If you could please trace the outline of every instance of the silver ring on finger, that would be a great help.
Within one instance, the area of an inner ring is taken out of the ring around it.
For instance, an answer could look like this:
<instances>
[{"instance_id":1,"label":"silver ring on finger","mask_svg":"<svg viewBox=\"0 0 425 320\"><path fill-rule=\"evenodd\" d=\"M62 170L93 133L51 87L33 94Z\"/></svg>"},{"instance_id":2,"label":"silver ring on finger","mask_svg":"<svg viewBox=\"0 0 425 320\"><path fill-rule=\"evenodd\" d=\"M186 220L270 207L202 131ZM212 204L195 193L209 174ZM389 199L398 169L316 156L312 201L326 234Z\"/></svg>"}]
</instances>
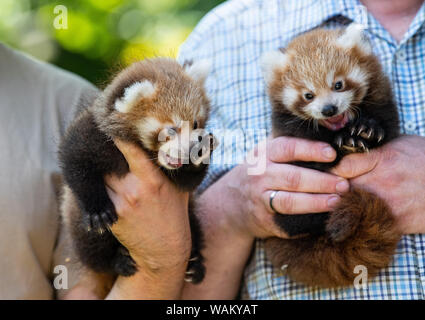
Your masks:
<instances>
[{"instance_id":1,"label":"silver ring on finger","mask_svg":"<svg viewBox=\"0 0 425 320\"><path fill-rule=\"evenodd\" d=\"M270 195L269 202L270 207L274 213L277 213L277 211L273 206L273 200L278 192L279 191L274 190Z\"/></svg>"}]
</instances>

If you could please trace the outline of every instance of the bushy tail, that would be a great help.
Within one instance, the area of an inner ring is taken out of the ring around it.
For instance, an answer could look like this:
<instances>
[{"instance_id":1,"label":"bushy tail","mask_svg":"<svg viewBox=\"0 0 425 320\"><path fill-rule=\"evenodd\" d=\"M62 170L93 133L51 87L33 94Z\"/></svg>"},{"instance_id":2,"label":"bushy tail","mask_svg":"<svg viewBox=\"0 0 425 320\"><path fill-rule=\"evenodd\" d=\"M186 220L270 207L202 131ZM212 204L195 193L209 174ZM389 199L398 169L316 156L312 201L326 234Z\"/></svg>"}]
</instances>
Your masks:
<instances>
[{"instance_id":1,"label":"bushy tail","mask_svg":"<svg viewBox=\"0 0 425 320\"><path fill-rule=\"evenodd\" d=\"M380 270L388 265L391 260L398 242L401 236L395 225L395 221L387 204L375 195L364 190L354 189L343 196L339 206L335 211L329 213L329 218L326 225L326 231L324 235L295 239L287 239L271 238L266 241L266 253L276 267L288 266L284 268L289 277L305 284L323 287L351 286L357 274L353 271L358 264L366 267L369 277L375 276Z\"/></svg>"}]
</instances>

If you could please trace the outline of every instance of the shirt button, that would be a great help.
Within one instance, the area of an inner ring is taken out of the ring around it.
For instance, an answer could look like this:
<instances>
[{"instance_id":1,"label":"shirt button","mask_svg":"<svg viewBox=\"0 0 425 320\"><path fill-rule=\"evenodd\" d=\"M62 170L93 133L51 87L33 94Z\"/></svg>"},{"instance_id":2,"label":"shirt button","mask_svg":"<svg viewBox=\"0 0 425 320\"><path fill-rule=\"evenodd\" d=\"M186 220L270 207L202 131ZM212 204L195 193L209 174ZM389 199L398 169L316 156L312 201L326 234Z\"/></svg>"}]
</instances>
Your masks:
<instances>
[{"instance_id":1,"label":"shirt button","mask_svg":"<svg viewBox=\"0 0 425 320\"><path fill-rule=\"evenodd\" d=\"M405 61L406 59L406 53L404 51L401 51L397 52L397 57L399 61Z\"/></svg>"},{"instance_id":2,"label":"shirt button","mask_svg":"<svg viewBox=\"0 0 425 320\"><path fill-rule=\"evenodd\" d=\"M408 133L412 133L416 130L416 126L415 122L411 121L407 121L406 123L405 121L404 127Z\"/></svg>"}]
</instances>

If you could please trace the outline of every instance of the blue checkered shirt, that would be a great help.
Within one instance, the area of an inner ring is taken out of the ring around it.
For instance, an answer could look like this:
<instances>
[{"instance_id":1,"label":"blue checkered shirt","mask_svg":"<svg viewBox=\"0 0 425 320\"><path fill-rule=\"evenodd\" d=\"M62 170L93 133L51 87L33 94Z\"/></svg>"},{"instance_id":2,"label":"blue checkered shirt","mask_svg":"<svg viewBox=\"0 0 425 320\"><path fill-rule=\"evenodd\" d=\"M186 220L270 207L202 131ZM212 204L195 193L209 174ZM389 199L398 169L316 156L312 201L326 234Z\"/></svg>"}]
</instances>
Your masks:
<instances>
[{"instance_id":1,"label":"blue checkered shirt","mask_svg":"<svg viewBox=\"0 0 425 320\"><path fill-rule=\"evenodd\" d=\"M353 21L364 25L373 47L392 83L399 111L402 131L407 134L425 135L425 4L421 8L401 42L397 43L385 29L366 10L358 0L233 0L225 3L208 14L199 24L180 49L179 59L210 59L214 65L206 83L213 107L209 128L214 132L231 129L246 133L243 139L236 138L229 143L223 143L214 155L208 176L200 189L204 189L242 160L246 152L271 132L271 107L265 92L264 84L258 62L262 53L286 46L290 40L299 34L316 27L336 28ZM425 299L425 234L404 235L399 243L392 263L376 277L370 280L366 288L319 289L293 282L280 270L274 268L265 255L263 240L256 241L253 255L245 271L242 287L242 297L246 299ZM213 161L220 156L222 161Z\"/></svg>"}]
</instances>

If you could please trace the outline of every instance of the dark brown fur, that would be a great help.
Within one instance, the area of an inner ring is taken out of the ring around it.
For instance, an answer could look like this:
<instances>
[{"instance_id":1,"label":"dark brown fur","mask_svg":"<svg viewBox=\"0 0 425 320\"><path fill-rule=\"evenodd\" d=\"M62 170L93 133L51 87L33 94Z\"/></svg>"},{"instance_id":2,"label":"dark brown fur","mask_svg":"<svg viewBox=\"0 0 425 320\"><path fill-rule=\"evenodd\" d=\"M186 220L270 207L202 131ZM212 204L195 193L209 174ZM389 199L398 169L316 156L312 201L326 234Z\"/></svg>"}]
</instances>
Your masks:
<instances>
[{"instance_id":1,"label":"dark brown fur","mask_svg":"<svg viewBox=\"0 0 425 320\"><path fill-rule=\"evenodd\" d=\"M287 239L271 238L266 241L267 255L276 267L288 266L284 269L292 279L308 285L326 287L347 286L352 285L356 276L354 272L356 266L361 265L367 267L369 277L376 276L381 269L386 267L390 262L400 235L395 226L395 222L387 205L381 199L366 191L356 189L343 196L338 208L332 212L326 226L328 233L343 231L350 235L345 239L333 239L327 236L315 236L296 239Z\"/></svg>"},{"instance_id":2,"label":"dark brown fur","mask_svg":"<svg viewBox=\"0 0 425 320\"><path fill-rule=\"evenodd\" d=\"M159 140L158 135L160 131L175 128L175 133L179 135L181 123L186 121L190 126L189 144L190 152L194 147L198 155L209 156L212 151L212 135L203 131L209 114L209 102L204 92L203 86L204 74L191 73L172 59L158 58L138 62L121 71L97 98L92 106L82 111L70 125L59 148L59 159L64 177L65 187L62 209L62 215L65 227L70 234L76 255L83 265L94 272L113 275L131 276L137 271L138 267L128 251L113 235L109 227L118 220L114 206L107 193L104 182L104 175L114 174L121 177L129 172L129 167L124 157L112 141L117 138L138 145L180 190L192 192L199 185L207 172L208 164L188 162L175 169L166 166L157 159L160 146L178 139ZM201 252L203 240L199 224L191 208L188 209L192 235L192 252L187 279L195 283L200 282L205 272ZM135 96L128 95L125 89L148 81L153 84L154 90L142 86ZM129 108L120 109L115 102L123 100L132 102L126 104ZM152 125L143 124L146 119L151 119ZM206 149L198 152L198 147L205 144Z\"/></svg>"},{"instance_id":3,"label":"dark brown fur","mask_svg":"<svg viewBox=\"0 0 425 320\"><path fill-rule=\"evenodd\" d=\"M336 46L336 39L342 35L344 30L331 31L318 29L307 33L293 40L285 50L285 54L289 57L281 67L274 68L268 82L268 91L273 110L273 136L290 136L326 142L333 146L338 154L336 160L330 163L304 162L295 162L296 165L322 171L330 171L346 154L376 148L390 141L399 135L398 113L394 101L389 81L384 74L377 58L369 51L364 49L362 41L350 48ZM288 235L297 238L288 240L276 238L266 239L266 253L276 267L284 269L291 278L302 283L324 287L332 287L352 285L355 277L354 269L358 264L366 267L370 276L374 276L390 262L400 236L390 209L383 200L371 193L363 190L354 189L343 196L338 208L328 213L295 215L283 214L275 214L275 221ZM335 77L345 77L357 66L368 76L363 84L346 77L344 90L351 90L353 96L348 112L350 121L342 128L334 132L323 125L313 126L308 120L318 121L311 118L305 110L309 102L304 99L302 93L306 86L304 82L312 83L317 93L330 91L326 79L329 70L335 69ZM285 104L281 90L290 85L300 93L291 106ZM374 133L368 138L356 133L363 126ZM351 138L356 144L355 148L347 149L347 145ZM365 149L359 147L360 143L364 143Z\"/></svg>"}]
</instances>

